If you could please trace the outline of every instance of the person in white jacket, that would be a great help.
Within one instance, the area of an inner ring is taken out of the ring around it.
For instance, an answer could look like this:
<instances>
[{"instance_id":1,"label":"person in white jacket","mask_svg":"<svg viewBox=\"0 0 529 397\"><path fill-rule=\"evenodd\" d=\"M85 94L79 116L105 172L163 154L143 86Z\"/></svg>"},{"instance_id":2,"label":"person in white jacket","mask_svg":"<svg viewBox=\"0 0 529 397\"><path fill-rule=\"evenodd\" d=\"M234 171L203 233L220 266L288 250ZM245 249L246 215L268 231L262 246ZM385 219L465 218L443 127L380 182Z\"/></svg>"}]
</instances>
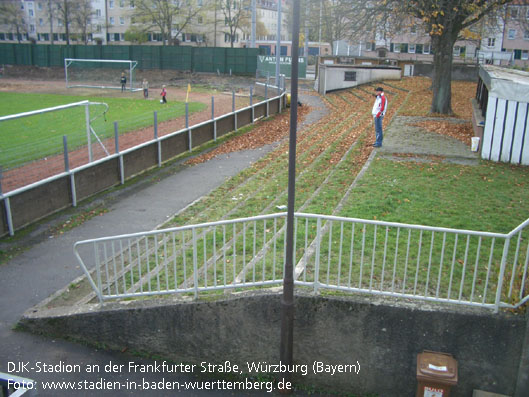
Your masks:
<instances>
[{"instance_id":1,"label":"person in white jacket","mask_svg":"<svg viewBox=\"0 0 529 397\"><path fill-rule=\"evenodd\" d=\"M372 112L374 118L375 130L375 137L376 139L373 145L375 147L382 147L383 135L382 122L387 109L387 99L384 94L383 87L378 87L375 89L376 93L376 97Z\"/></svg>"}]
</instances>

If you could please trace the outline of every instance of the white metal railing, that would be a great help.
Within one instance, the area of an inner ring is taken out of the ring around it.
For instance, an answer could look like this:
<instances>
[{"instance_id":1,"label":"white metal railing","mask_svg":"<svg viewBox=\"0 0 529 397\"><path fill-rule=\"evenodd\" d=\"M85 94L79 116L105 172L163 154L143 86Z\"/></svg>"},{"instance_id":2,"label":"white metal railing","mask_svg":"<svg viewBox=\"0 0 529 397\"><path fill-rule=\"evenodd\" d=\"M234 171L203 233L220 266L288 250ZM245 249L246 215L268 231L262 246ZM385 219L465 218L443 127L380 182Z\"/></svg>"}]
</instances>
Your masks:
<instances>
[{"instance_id":1,"label":"white metal railing","mask_svg":"<svg viewBox=\"0 0 529 397\"><path fill-rule=\"evenodd\" d=\"M517 308L528 301L529 219L508 234L482 232L300 213L296 213L294 246L295 284L318 291L324 289L392 296L486 307L496 311L501 307ZM75 244L74 252L100 302L110 299L181 293L188 293L197 297L200 292L247 288L261 288L282 283L285 255L286 213L274 214L82 241Z\"/></svg>"}]
</instances>

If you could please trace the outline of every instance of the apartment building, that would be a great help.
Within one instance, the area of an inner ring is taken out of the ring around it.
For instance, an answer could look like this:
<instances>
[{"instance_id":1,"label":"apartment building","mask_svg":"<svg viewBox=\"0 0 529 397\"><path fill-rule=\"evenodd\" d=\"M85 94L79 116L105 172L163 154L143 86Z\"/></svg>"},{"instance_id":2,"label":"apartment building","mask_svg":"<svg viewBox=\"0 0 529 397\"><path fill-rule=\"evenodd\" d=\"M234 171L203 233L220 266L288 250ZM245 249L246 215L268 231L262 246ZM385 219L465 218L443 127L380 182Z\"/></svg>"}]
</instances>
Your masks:
<instances>
[{"instance_id":1,"label":"apartment building","mask_svg":"<svg viewBox=\"0 0 529 397\"><path fill-rule=\"evenodd\" d=\"M454 47L454 63L473 63L477 62L490 64L515 66L523 68L529 68L529 0L516 0L505 8L500 15L492 20L485 19L472 28L468 38L457 41ZM344 55L344 49L348 49L351 53L367 57L384 58L397 61L414 61L431 62L433 58L430 36L417 24L402 32L390 34L388 33L380 34L358 43L349 43L350 47L341 46L342 50L336 55Z\"/></svg>"},{"instance_id":2,"label":"apartment building","mask_svg":"<svg viewBox=\"0 0 529 397\"><path fill-rule=\"evenodd\" d=\"M511 63L518 67L529 68L529 0L515 0L507 9L505 26L502 39L502 53L512 54Z\"/></svg>"},{"instance_id":3,"label":"apartment building","mask_svg":"<svg viewBox=\"0 0 529 397\"><path fill-rule=\"evenodd\" d=\"M68 38L71 44L132 44L131 35L126 33L137 28L142 28L135 19L136 0L86 0L89 10L84 18L71 18L69 25L65 27L65 19L57 9L62 3L55 0L13 0L11 3L20 5L20 33L17 34L13 24L0 25L0 42L30 42L48 44L66 44ZM233 8L244 7L244 16L234 34L230 32L227 14L221 7L225 2L219 0L168 0L175 6L185 8L194 7L193 17L180 20L175 18L170 40L164 44L228 47L232 45L236 47L246 47L250 45L251 19L251 11L248 6L251 1L233 0L229 2ZM277 31L277 0L256 0L256 9L257 19L264 27L256 39L257 45L270 49L274 54ZM143 37L142 44L163 45L163 39L159 28L151 26ZM289 10L289 0L282 0L282 40L289 40L287 14ZM67 37L67 27L69 32Z\"/></svg>"}]
</instances>

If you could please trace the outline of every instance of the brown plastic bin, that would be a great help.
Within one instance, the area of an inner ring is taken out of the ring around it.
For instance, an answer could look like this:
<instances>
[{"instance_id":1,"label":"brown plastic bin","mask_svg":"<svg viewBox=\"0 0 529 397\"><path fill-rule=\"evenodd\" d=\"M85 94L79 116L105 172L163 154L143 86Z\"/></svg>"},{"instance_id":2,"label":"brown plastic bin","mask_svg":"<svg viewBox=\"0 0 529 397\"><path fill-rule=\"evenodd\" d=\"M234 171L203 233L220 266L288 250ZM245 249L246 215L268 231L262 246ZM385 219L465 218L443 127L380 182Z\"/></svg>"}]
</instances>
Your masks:
<instances>
[{"instance_id":1,"label":"brown plastic bin","mask_svg":"<svg viewBox=\"0 0 529 397\"><path fill-rule=\"evenodd\" d=\"M457 362L451 354L428 351L423 351L423 353L419 353L417 357L417 378L418 384L416 397L449 397L451 387L457 385L458 379L458 371Z\"/></svg>"}]
</instances>

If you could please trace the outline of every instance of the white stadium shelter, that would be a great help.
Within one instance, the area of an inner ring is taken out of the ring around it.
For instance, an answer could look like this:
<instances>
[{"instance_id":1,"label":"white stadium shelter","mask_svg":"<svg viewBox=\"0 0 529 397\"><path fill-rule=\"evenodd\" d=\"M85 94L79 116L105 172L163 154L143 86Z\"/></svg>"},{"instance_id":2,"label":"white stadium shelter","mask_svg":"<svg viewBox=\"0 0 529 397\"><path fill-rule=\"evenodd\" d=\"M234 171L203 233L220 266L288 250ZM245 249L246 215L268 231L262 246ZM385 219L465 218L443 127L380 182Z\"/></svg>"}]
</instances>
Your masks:
<instances>
[{"instance_id":1,"label":"white stadium shelter","mask_svg":"<svg viewBox=\"0 0 529 397\"><path fill-rule=\"evenodd\" d=\"M488 160L516 164L529 165L529 130L528 126L529 108L529 73L518 70L510 69L489 65L481 65L479 72L479 79L476 99L479 105L484 121L483 131L481 139L481 158Z\"/></svg>"}]
</instances>

